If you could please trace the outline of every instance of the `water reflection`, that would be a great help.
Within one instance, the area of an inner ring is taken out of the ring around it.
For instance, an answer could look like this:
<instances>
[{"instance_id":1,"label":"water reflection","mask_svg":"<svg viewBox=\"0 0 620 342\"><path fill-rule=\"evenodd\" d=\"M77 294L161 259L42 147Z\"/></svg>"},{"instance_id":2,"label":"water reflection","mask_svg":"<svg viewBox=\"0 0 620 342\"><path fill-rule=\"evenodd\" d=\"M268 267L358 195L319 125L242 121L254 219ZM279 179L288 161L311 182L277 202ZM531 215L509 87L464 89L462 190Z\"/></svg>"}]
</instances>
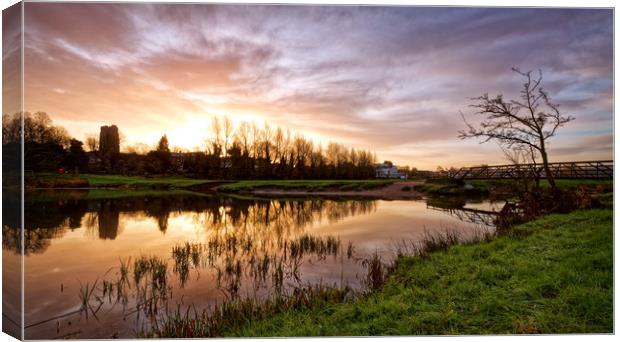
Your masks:
<instances>
[{"instance_id":1,"label":"water reflection","mask_svg":"<svg viewBox=\"0 0 620 342\"><path fill-rule=\"evenodd\" d=\"M311 284L358 288L363 286L365 271L360 261L377 252L390 251L395 240L416 240L432 229L457 228L466 234L474 227L443 211L432 210L433 202L405 201L306 199L247 199L168 192L164 194L134 193L135 197L119 197L119 193L98 191L30 194L27 198L25 243L27 252L25 263L25 317L27 338L52 338L65 336L89 338L134 337L136 331L149 324L152 315L179 304L184 308L211 308L229 298L259 298ZM3 249L15 254L19 249L19 230L7 224L3 229ZM456 209L469 207L455 204Z\"/></svg>"},{"instance_id":2,"label":"water reflection","mask_svg":"<svg viewBox=\"0 0 620 342\"><path fill-rule=\"evenodd\" d=\"M459 221L472 223L478 225L490 227L495 226L496 219L498 218L498 213L504 201L492 202L490 207L488 201L466 201L465 199L457 197L451 198L431 198L427 199L427 208L435 210L442 211L452 216L456 217ZM484 204L483 208L479 207Z\"/></svg>"},{"instance_id":3,"label":"water reflection","mask_svg":"<svg viewBox=\"0 0 620 342\"><path fill-rule=\"evenodd\" d=\"M330 201L318 199L293 201L285 200L248 200L190 195L174 196L150 196L126 198L94 199L84 199L89 192L74 191L67 193L61 193L62 197L55 199L48 193L44 196L38 193L28 194L25 207L25 254L42 253L49 247L51 239L60 238L68 231L84 227L89 231L89 235L104 239L114 240L123 230L120 218L121 213L136 217L146 217L155 219L159 231L166 233L171 214L184 212L194 214L196 220L202 220L201 224L215 230L237 227L245 229L249 227L271 235L281 236L302 228L315 221L324 219L334 222L349 216L372 212L376 205L375 201ZM3 230L3 247L19 253L20 249L18 217L7 217ZM48 199L44 201L36 200L41 198Z\"/></svg>"}]
</instances>

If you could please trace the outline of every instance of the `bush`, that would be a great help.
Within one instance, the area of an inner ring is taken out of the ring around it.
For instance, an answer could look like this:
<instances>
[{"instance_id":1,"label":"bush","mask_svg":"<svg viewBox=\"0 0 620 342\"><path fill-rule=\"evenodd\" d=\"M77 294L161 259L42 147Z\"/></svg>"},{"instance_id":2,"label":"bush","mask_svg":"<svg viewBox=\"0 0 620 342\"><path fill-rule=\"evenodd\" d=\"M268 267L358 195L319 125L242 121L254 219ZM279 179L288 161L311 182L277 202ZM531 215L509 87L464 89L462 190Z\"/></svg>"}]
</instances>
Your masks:
<instances>
[{"instance_id":1,"label":"bush","mask_svg":"<svg viewBox=\"0 0 620 342\"><path fill-rule=\"evenodd\" d=\"M499 228L506 228L516 224L529 221L543 215L555 213L568 213L580 209L591 209L601 207L601 203L596 198L592 197L587 187L579 187L564 189L540 188L518 194L520 198L518 203L507 203L499 213L496 223Z\"/></svg>"}]
</instances>

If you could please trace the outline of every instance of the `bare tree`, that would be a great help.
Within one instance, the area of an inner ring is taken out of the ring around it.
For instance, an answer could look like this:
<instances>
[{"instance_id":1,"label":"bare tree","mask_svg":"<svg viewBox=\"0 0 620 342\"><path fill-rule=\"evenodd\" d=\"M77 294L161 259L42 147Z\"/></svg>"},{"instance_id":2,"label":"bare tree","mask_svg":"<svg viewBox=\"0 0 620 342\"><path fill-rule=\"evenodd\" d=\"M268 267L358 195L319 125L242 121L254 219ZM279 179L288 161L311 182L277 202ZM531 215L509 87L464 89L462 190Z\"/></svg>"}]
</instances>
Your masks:
<instances>
[{"instance_id":1,"label":"bare tree","mask_svg":"<svg viewBox=\"0 0 620 342\"><path fill-rule=\"evenodd\" d=\"M537 78L532 78L532 71L523 72L516 68L511 69L526 79L521 92L520 100L504 100L501 94L490 98L488 94L470 99L476 102L469 106L475 109L474 115L484 117L477 128L468 122L461 112L461 116L469 129L459 132L459 138L483 138L483 143L492 140L496 141L505 148L532 152L532 160L536 160L536 154L540 155L547 180L553 189L555 186L555 181L548 165L547 140L555 135L558 128L575 119L570 116L565 116L560 113L559 105L551 102L547 92L541 87L542 73L540 69Z\"/></svg>"},{"instance_id":2,"label":"bare tree","mask_svg":"<svg viewBox=\"0 0 620 342\"><path fill-rule=\"evenodd\" d=\"M119 146L121 146L127 143L127 137L123 132L119 130Z\"/></svg>"},{"instance_id":3,"label":"bare tree","mask_svg":"<svg viewBox=\"0 0 620 342\"><path fill-rule=\"evenodd\" d=\"M243 154L247 156L249 155L250 139L250 128L248 123L246 122L242 122L239 126L236 133L237 138L242 148Z\"/></svg>"},{"instance_id":4,"label":"bare tree","mask_svg":"<svg viewBox=\"0 0 620 342\"><path fill-rule=\"evenodd\" d=\"M515 168L516 185L519 191L514 192L520 196L529 193L532 181L537 189L539 188L540 175L538 165L535 158L537 152L532 147L528 146L521 148L507 148L500 145L502 151L506 160L512 164Z\"/></svg>"},{"instance_id":5,"label":"bare tree","mask_svg":"<svg viewBox=\"0 0 620 342\"><path fill-rule=\"evenodd\" d=\"M86 136L86 144L89 150L89 151L93 152L97 150L99 143L98 135L95 133L91 133Z\"/></svg>"},{"instance_id":6,"label":"bare tree","mask_svg":"<svg viewBox=\"0 0 620 342\"><path fill-rule=\"evenodd\" d=\"M228 154L228 148L234 134L234 129L232 121L226 116L224 116L222 122L222 130L224 141L223 149L224 151L224 155L227 156Z\"/></svg>"},{"instance_id":7,"label":"bare tree","mask_svg":"<svg viewBox=\"0 0 620 342\"><path fill-rule=\"evenodd\" d=\"M216 157L220 157L222 151L223 139L221 138L222 132L222 126L218 117L214 116L212 119L211 128L213 135L213 137L210 143L212 147L211 153L215 155ZM207 146L209 146L209 142L208 144Z\"/></svg>"}]
</instances>

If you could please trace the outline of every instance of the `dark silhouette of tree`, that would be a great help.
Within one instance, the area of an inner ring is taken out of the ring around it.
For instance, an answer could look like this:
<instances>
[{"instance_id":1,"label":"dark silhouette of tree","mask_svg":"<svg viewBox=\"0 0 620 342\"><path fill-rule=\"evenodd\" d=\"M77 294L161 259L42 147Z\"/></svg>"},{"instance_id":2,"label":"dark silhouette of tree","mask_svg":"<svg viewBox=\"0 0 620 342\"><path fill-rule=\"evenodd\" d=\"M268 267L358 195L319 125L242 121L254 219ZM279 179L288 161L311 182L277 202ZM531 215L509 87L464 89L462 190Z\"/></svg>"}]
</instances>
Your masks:
<instances>
[{"instance_id":1,"label":"dark silhouette of tree","mask_svg":"<svg viewBox=\"0 0 620 342\"><path fill-rule=\"evenodd\" d=\"M156 150L149 152L147 156L148 159L146 169L151 172L156 173L165 173L169 171L171 166L171 152L170 152L168 140L166 135L163 135L158 142Z\"/></svg>"},{"instance_id":2,"label":"dark silhouette of tree","mask_svg":"<svg viewBox=\"0 0 620 342\"><path fill-rule=\"evenodd\" d=\"M33 114L26 112L24 116L23 136L24 140L24 162L26 170L39 171L52 171L60 167L65 159L65 149L69 144L69 136L66 130L62 127L52 125L52 121L46 113L42 112L38 112ZM6 158L12 156L16 153L21 153L21 116L19 112L12 115L3 115L3 151L7 154ZM19 160L19 156L11 159Z\"/></svg>"},{"instance_id":3,"label":"dark silhouette of tree","mask_svg":"<svg viewBox=\"0 0 620 342\"><path fill-rule=\"evenodd\" d=\"M99 140L96 134L92 133L94 134L91 134L87 135L86 140L86 145L88 149L91 152L96 152L99 144Z\"/></svg>"},{"instance_id":4,"label":"dark silhouette of tree","mask_svg":"<svg viewBox=\"0 0 620 342\"><path fill-rule=\"evenodd\" d=\"M526 79L522 89L520 100L505 100L501 94L491 98L488 94L470 99L476 102L469 106L475 109L474 115L483 117L478 128L466 121L465 116L460 113L469 129L459 132L459 138L482 138L484 143L492 140L496 141L504 148L530 152L533 160L540 156L546 176L551 187L555 189L555 182L548 164L547 140L555 135L558 128L573 120L573 117L562 115L559 109L559 105L551 102L547 92L541 87L542 71L539 71L538 77L532 79L532 71L523 72L516 68L511 69Z\"/></svg>"},{"instance_id":5,"label":"dark silhouette of tree","mask_svg":"<svg viewBox=\"0 0 620 342\"><path fill-rule=\"evenodd\" d=\"M21 118L20 113L16 113L12 115L7 114L3 114L2 123L2 139L3 145L14 143L20 143L21 125Z\"/></svg>"},{"instance_id":6,"label":"dark silhouette of tree","mask_svg":"<svg viewBox=\"0 0 620 342\"><path fill-rule=\"evenodd\" d=\"M160 139L158 143L157 150L159 152L166 153L170 153L169 144L168 140L166 135L163 135Z\"/></svg>"},{"instance_id":7,"label":"dark silhouette of tree","mask_svg":"<svg viewBox=\"0 0 620 342\"><path fill-rule=\"evenodd\" d=\"M66 159L65 165L72 170L84 170L88 163L88 158L83 148L83 143L76 139L71 139L70 142L69 152Z\"/></svg>"},{"instance_id":8,"label":"dark silhouette of tree","mask_svg":"<svg viewBox=\"0 0 620 342\"><path fill-rule=\"evenodd\" d=\"M260 127L253 123L243 122L236 126L226 116L214 119L210 128L212 138L208 140L205 151L193 152L172 151L166 134L162 136L155 148L149 151L145 144L136 144L126 147L124 152L119 152L122 135L116 126L102 126L100 135L87 135L85 141L89 153L84 152L84 143L76 139L70 139L65 129L54 125L47 114L39 112L34 114L26 113L24 136L26 144L25 162L27 170L40 171L54 171L61 167L82 172L103 172L125 174L142 174L146 171L154 174L174 172L200 177L223 179L361 179L374 177L376 156L370 151L352 149L337 143L328 143L325 147L299 134L292 136L290 131L267 125ZM21 153L20 134L20 113L13 115L3 115L3 151L5 159L14 156L14 165L18 165ZM3 164L3 170L8 170Z\"/></svg>"}]
</instances>

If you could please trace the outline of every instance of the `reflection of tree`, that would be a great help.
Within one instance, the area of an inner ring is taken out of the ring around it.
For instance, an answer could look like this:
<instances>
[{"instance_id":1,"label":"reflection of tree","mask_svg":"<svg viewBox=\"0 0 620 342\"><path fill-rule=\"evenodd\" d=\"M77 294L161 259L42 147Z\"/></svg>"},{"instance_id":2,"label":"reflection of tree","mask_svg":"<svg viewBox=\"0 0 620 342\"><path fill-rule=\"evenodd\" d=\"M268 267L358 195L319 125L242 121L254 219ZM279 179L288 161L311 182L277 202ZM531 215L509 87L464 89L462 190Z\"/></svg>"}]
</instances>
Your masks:
<instances>
[{"instance_id":1,"label":"reflection of tree","mask_svg":"<svg viewBox=\"0 0 620 342\"><path fill-rule=\"evenodd\" d=\"M321 199L301 200L243 200L224 197L203 197L187 195L158 197L154 196L91 200L74 196L68 199L53 201L34 200L34 196L28 197L25 205L26 249L32 253L44 251L49 244L49 239L61 236L69 229L84 227L95 236L101 239L114 239L121 233L120 224L120 214L127 215L136 214L154 218L160 231L164 234L168 228L168 221L172 213L195 214L196 226L204 226L208 231L220 232L243 231L256 237L259 243L269 245L269 241L277 241L300 232L319 220L334 222L344 218L373 211L376 206L375 201L338 201ZM7 236L5 246L19 252L19 241L14 239L19 237L19 216L11 215L2 233ZM2 203L6 212L11 212L8 207L9 203Z\"/></svg>"},{"instance_id":2,"label":"reflection of tree","mask_svg":"<svg viewBox=\"0 0 620 342\"><path fill-rule=\"evenodd\" d=\"M51 239L62 237L66 233L67 229L66 227L50 228L44 228L28 229L24 230L24 254L27 255L45 252L51 243ZM6 249L11 250L18 254L21 254L21 230L17 228L11 228L7 226L3 226L2 232L3 242L3 248Z\"/></svg>"},{"instance_id":3,"label":"reflection of tree","mask_svg":"<svg viewBox=\"0 0 620 342\"><path fill-rule=\"evenodd\" d=\"M197 251L206 255L206 265L212 268L215 272L218 285L228 296L233 297L240 293L242 285L252 287L245 289L255 291L266 286L272 286L277 289L282 287L287 281L299 281L299 266L309 255L305 255L303 251L312 251L315 258L325 257L324 250L330 246L336 247L335 254L339 250L340 240L323 240L312 235L311 226L322 219L332 223L347 217L371 212L376 209L376 201L339 201L320 199L304 200L234 201L211 211L207 210L202 214L204 226L208 233L206 242L197 247ZM187 279L188 273L186 268L179 268L179 264L187 266L187 262L177 263L177 269L182 285ZM194 254L193 245L191 251L187 250L186 254Z\"/></svg>"},{"instance_id":4,"label":"reflection of tree","mask_svg":"<svg viewBox=\"0 0 620 342\"><path fill-rule=\"evenodd\" d=\"M41 253L45 251L50 244L51 239L63 236L70 227L71 229L80 227L80 223L83 213L78 207L82 205L73 201L67 202L55 202L37 203L25 202L24 254L28 255L32 253ZM19 254L21 253L21 220L20 199L3 192L3 248L14 251ZM73 208L69 211L66 210L65 206Z\"/></svg>"},{"instance_id":5,"label":"reflection of tree","mask_svg":"<svg viewBox=\"0 0 620 342\"><path fill-rule=\"evenodd\" d=\"M168 226L169 212L165 212L167 213L164 213L158 217L157 216L158 226L160 231L165 234L166 231Z\"/></svg>"}]
</instances>

